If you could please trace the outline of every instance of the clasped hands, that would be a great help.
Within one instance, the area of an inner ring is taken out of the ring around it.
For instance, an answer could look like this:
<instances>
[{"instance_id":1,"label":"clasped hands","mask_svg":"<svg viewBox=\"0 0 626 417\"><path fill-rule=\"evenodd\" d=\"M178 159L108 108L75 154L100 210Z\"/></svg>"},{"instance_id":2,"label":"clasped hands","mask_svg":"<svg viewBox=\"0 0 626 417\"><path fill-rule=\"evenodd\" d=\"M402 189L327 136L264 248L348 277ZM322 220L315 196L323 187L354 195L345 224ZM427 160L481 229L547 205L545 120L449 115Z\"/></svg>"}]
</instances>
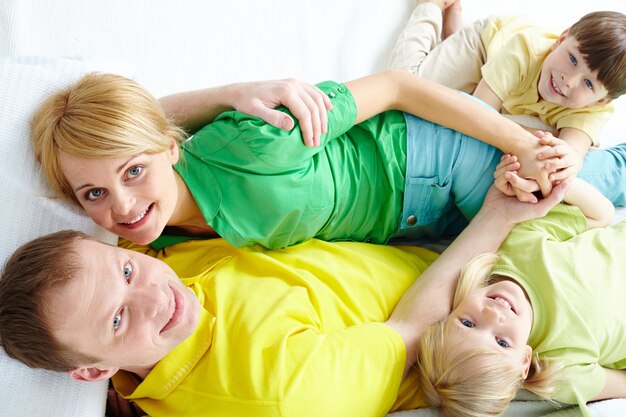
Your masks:
<instances>
[{"instance_id":1,"label":"clasped hands","mask_svg":"<svg viewBox=\"0 0 626 417\"><path fill-rule=\"evenodd\" d=\"M539 195L544 197L549 195L553 187L563 181L575 177L582 165L583 158L575 149L566 142L555 137L550 132L538 131L534 135L539 139L534 149L530 149L518 155L507 154L503 155L494 172L494 184L500 191L509 196L515 196L522 202L536 203Z\"/></svg>"}]
</instances>

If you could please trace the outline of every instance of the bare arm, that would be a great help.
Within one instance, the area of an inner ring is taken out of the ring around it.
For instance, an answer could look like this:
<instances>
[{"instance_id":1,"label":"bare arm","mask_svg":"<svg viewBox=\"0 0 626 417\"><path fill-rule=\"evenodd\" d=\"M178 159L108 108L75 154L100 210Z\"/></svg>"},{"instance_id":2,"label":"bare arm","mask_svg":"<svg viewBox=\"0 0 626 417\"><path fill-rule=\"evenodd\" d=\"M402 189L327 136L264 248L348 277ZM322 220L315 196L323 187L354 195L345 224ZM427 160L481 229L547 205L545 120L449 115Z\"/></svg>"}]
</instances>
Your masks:
<instances>
[{"instance_id":1,"label":"bare arm","mask_svg":"<svg viewBox=\"0 0 626 417\"><path fill-rule=\"evenodd\" d=\"M515 123L456 91L408 73L396 71L388 71L352 81L346 84L355 98L357 106L357 123L384 111L393 109L411 113L422 118L453 129L497 147L506 153L517 155L522 160L523 176L537 177L544 167L545 162L537 160L537 155L543 147L537 138Z\"/></svg>"},{"instance_id":2,"label":"bare arm","mask_svg":"<svg viewBox=\"0 0 626 417\"><path fill-rule=\"evenodd\" d=\"M291 116L274 108L280 105L285 105L298 120L306 146L317 146L320 142L320 135L327 130L327 116L326 111L331 109L332 105L328 97L316 87L293 79L272 81L239 83L193 91L179 93L161 98L160 102L167 116L179 125L192 132L197 130L214 119L219 114L232 108L260 118L276 127L288 130L294 128L294 121Z\"/></svg>"},{"instance_id":3,"label":"bare arm","mask_svg":"<svg viewBox=\"0 0 626 417\"><path fill-rule=\"evenodd\" d=\"M599 395L592 399L592 401L616 398L626 398L626 370L620 370L604 368L606 376L605 385L603 389Z\"/></svg>"},{"instance_id":4,"label":"bare arm","mask_svg":"<svg viewBox=\"0 0 626 417\"><path fill-rule=\"evenodd\" d=\"M502 105L502 101L491 88L484 79L481 79L476 88L473 95L486 103L492 106L496 111L500 112Z\"/></svg>"},{"instance_id":5,"label":"bare arm","mask_svg":"<svg viewBox=\"0 0 626 417\"><path fill-rule=\"evenodd\" d=\"M493 187L489 191L482 208L468 226L407 291L398 304L386 324L395 329L404 339L407 351L405 369L405 374L415 361L419 336L424 329L449 314L456 283L462 268L474 257L485 252L495 252L515 224L524 220L545 215L551 208L561 200L567 189L567 183L562 183L554 189L550 196L535 204L521 203L516 198L506 196Z\"/></svg>"}]
</instances>

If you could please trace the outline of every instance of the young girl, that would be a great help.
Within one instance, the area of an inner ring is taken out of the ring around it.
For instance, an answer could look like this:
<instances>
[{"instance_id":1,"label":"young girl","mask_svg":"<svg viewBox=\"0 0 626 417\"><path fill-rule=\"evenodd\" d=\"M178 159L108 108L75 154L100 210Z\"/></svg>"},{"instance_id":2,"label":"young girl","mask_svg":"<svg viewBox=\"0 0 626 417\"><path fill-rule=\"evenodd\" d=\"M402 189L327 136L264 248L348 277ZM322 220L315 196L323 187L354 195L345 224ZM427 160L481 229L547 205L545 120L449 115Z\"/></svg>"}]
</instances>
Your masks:
<instances>
[{"instance_id":1,"label":"young girl","mask_svg":"<svg viewBox=\"0 0 626 417\"><path fill-rule=\"evenodd\" d=\"M585 405L588 401L626 396L626 342L626 310L622 301L626 283L623 279L626 221L611 227L586 231L595 224L584 217L603 199L589 190L577 189L580 184L573 184L566 200L581 206L559 205L545 217L526 222L515 227L496 254L485 254L477 257L467 265L458 283L450 315L446 319L424 331L419 342L417 364L423 391L431 405L440 408L445 416L497 416L503 412L519 389L524 388L544 398L581 406L585 416L589 415Z\"/></svg>"},{"instance_id":2,"label":"young girl","mask_svg":"<svg viewBox=\"0 0 626 417\"><path fill-rule=\"evenodd\" d=\"M501 154L497 149L425 120L389 108L410 112L479 138L521 158L524 177L539 178L546 162L537 159L559 147L545 149L532 134L478 103L454 91L403 72L385 72L343 84L328 82L318 85L331 100L333 109L328 112L328 126L320 147L304 147L298 127L285 132L239 112L226 112L179 146L183 133L165 119L158 105L146 91L132 81L114 75L90 74L73 87L50 98L35 115L32 128L35 151L53 190L81 205L92 219L107 230L135 242L159 248L191 237L221 236L236 246L260 244L269 248L285 247L315 237L327 240L354 240L384 243L392 237L457 234L477 212L492 181L492 172ZM554 169L564 169L572 163L566 159L554 159ZM590 171L610 169L603 160Z\"/></svg>"}]
</instances>

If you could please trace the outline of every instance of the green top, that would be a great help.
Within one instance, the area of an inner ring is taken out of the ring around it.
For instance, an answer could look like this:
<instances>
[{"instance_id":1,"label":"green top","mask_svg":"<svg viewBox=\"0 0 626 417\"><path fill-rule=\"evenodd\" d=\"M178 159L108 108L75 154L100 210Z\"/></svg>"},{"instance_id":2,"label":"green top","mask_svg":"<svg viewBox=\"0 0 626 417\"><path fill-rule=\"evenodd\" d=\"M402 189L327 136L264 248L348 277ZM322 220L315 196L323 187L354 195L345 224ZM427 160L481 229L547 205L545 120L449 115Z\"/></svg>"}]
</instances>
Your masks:
<instances>
[{"instance_id":1,"label":"green top","mask_svg":"<svg viewBox=\"0 0 626 417\"><path fill-rule=\"evenodd\" d=\"M352 240L385 243L398 230L402 211L406 157L406 123L402 112L391 111L380 114L354 126L357 110L353 96L344 85L329 81L318 85L331 99L334 108L328 112L328 132L321 137L321 146L313 148L304 146L299 126L287 131L276 128L257 118L235 111L226 112L194 135L183 147L183 158L175 167L189 188L208 224L232 245L239 247L259 244L268 248L282 248L316 237L325 240ZM159 249L190 237L164 235L150 245Z\"/></svg>"},{"instance_id":2,"label":"green top","mask_svg":"<svg viewBox=\"0 0 626 417\"><path fill-rule=\"evenodd\" d=\"M534 320L529 342L539 356L563 362L565 379L558 387L555 399L562 402L581 405L584 415L590 415L584 404L599 394L606 383L603 368L626 369L626 304L623 299L626 292L626 281L623 276L626 266L626 221L610 227L587 231L586 221L579 209L573 206L559 205L544 218L526 222L516 227L499 250L500 258L494 269L494 273L513 278L526 290L534 310Z\"/></svg>"}]
</instances>

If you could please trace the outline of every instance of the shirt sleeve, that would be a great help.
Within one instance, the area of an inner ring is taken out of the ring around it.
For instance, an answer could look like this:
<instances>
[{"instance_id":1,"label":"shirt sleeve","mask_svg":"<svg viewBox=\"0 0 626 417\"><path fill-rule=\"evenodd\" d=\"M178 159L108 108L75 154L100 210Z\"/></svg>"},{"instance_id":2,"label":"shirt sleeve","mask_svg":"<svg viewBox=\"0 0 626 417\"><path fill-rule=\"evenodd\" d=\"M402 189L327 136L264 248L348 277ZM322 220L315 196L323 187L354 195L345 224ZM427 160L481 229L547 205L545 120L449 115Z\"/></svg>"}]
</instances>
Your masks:
<instances>
[{"instance_id":1,"label":"shirt sleeve","mask_svg":"<svg viewBox=\"0 0 626 417\"><path fill-rule=\"evenodd\" d=\"M578 404L582 406L595 397L602 391L606 380L606 375L604 369L598 363L588 363L590 364L568 366L563 369L560 378L560 382L557 386L554 397L557 401L569 404Z\"/></svg>"},{"instance_id":2,"label":"shirt sleeve","mask_svg":"<svg viewBox=\"0 0 626 417\"><path fill-rule=\"evenodd\" d=\"M600 146L599 139L603 129L614 110L613 105L605 105L596 107L586 108L575 110L568 109L565 115L557 119L556 124L556 129L570 128L574 128L582 131L590 137L594 146Z\"/></svg>"},{"instance_id":3,"label":"shirt sleeve","mask_svg":"<svg viewBox=\"0 0 626 417\"><path fill-rule=\"evenodd\" d=\"M488 59L481 69L483 78L499 99L503 102L516 91L523 82L528 73L528 57L531 52L525 39L519 36L515 36L507 42L503 48Z\"/></svg>"},{"instance_id":4,"label":"shirt sleeve","mask_svg":"<svg viewBox=\"0 0 626 417\"><path fill-rule=\"evenodd\" d=\"M404 369L405 357L405 347L400 335L389 327L381 323L367 323L328 333L319 334L311 331L298 334L289 339L286 366L286 381L283 407L285 411L284 415L311 417L334 415L368 417L387 415L397 396Z\"/></svg>"},{"instance_id":5,"label":"shirt sleeve","mask_svg":"<svg viewBox=\"0 0 626 417\"><path fill-rule=\"evenodd\" d=\"M521 233L535 232L544 235L548 240L561 241L566 241L584 232L588 229L586 219L578 207L562 203L556 206L544 217L527 221L515 227L510 235L515 235Z\"/></svg>"},{"instance_id":6,"label":"shirt sleeve","mask_svg":"<svg viewBox=\"0 0 626 417\"><path fill-rule=\"evenodd\" d=\"M223 163L227 161L235 167L270 173L292 168L299 163L309 161L312 156L323 151L325 146L351 128L356 120L356 105L352 95L345 85L329 81L317 85L321 90L329 96L334 108L328 112L328 126L327 133L321 135L321 144L317 147L308 147L304 144L300 128L295 118L296 125L290 130L279 129L258 118L236 111L229 111L221 114L211 123L200 130L184 145L186 151L203 160L213 160ZM286 108L279 108L286 113L290 114Z\"/></svg>"}]
</instances>

